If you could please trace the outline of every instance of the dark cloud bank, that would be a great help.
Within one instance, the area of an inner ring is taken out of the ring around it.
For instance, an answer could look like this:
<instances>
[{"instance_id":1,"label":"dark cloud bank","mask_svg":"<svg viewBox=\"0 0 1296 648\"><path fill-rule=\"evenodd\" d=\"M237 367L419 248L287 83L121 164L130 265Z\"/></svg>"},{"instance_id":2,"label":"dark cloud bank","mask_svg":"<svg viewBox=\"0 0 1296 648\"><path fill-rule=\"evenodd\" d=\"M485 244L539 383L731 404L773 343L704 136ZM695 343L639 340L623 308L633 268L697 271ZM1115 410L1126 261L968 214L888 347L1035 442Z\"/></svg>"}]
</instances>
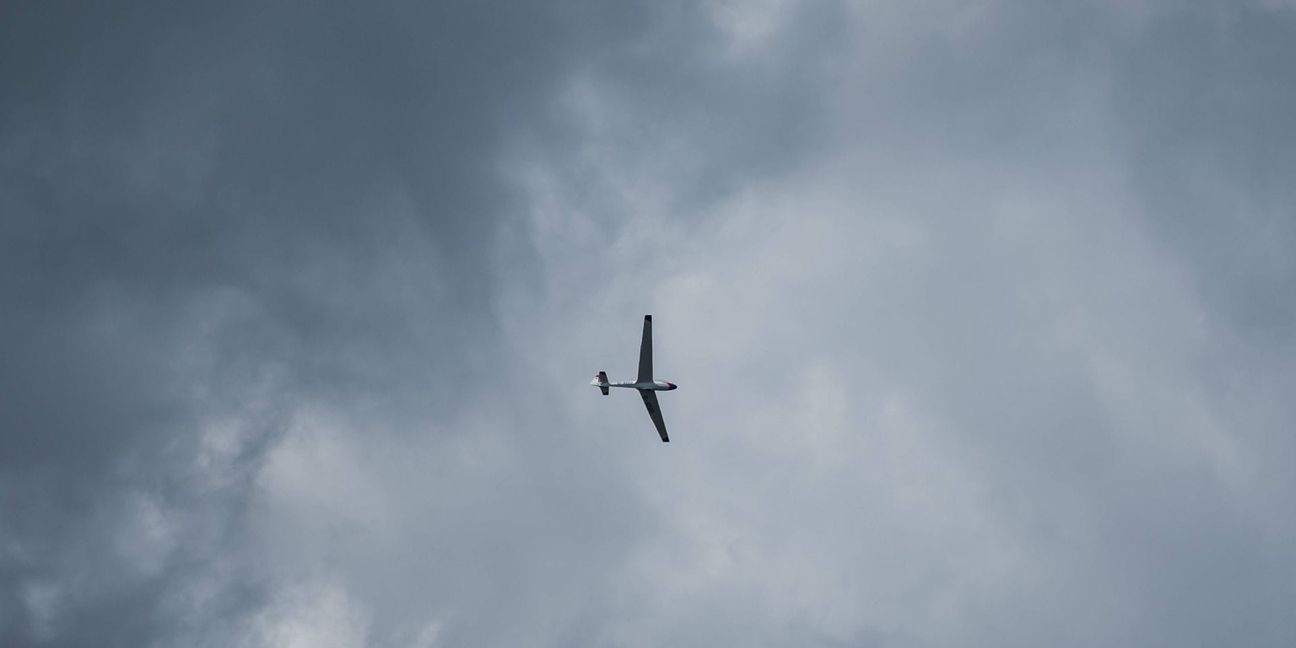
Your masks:
<instances>
[{"instance_id":1,"label":"dark cloud bank","mask_svg":"<svg viewBox=\"0 0 1296 648\"><path fill-rule=\"evenodd\" d=\"M1289 3L807 3L754 0L704 3L441 3L146 5L11 2L0 22L0 645L164 646L717 645L1293 645L1296 592L1296 336L1296 140L1296 8ZM683 386L662 403L677 443L660 446L635 400L602 398L582 383L598 368L624 375L633 365L639 315L658 314L659 371Z\"/></svg>"}]
</instances>

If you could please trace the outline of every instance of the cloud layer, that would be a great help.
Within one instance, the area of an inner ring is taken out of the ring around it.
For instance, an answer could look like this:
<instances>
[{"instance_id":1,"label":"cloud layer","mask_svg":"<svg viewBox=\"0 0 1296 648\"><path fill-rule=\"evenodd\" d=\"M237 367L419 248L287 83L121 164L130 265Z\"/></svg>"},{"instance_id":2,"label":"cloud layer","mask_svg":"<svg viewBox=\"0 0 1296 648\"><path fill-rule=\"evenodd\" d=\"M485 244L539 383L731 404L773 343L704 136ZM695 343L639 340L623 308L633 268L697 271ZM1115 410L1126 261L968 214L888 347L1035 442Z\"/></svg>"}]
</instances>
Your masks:
<instances>
[{"instance_id":1,"label":"cloud layer","mask_svg":"<svg viewBox=\"0 0 1296 648\"><path fill-rule=\"evenodd\" d=\"M1296 85L1285 65L1296 44L1296 11L1282 3L1217 3L811 2L739 0L702 3L562 3L504 8L459 4L147 6L95 10L48 2L7 9L1 55L0 209L0 644L19 645L437 646L442 645L1292 645L1296 591L1296 430L1293 264ZM638 399L602 396L583 384L594 370L629 375L643 313L655 314L658 373L682 386L661 399L673 444L660 445Z\"/></svg>"}]
</instances>

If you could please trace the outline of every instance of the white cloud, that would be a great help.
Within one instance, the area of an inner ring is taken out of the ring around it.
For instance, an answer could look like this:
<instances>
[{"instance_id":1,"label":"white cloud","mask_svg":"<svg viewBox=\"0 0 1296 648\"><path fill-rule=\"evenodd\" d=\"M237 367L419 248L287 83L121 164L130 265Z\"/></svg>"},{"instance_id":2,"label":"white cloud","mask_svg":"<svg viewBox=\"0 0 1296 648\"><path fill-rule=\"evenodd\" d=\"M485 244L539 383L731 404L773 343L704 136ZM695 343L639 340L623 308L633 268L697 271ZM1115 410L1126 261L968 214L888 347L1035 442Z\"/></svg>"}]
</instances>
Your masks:
<instances>
[{"instance_id":1,"label":"white cloud","mask_svg":"<svg viewBox=\"0 0 1296 648\"><path fill-rule=\"evenodd\" d=\"M345 588L326 582L306 582L281 589L270 603L256 615L239 644L248 648L358 648L370 645L368 638L369 616L363 607L349 597Z\"/></svg>"}]
</instances>

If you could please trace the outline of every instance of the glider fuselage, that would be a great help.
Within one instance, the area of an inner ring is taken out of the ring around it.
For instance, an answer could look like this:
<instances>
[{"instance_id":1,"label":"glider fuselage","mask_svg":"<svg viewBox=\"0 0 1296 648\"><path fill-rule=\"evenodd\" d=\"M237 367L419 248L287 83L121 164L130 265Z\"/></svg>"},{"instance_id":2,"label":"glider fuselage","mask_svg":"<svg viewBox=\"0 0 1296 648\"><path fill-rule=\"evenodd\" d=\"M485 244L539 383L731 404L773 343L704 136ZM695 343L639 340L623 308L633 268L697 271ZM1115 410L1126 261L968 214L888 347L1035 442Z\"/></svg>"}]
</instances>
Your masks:
<instances>
[{"instance_id":1,"label":"glider fuselage","mask_svg":"<svg viewBox=\"0 0 1296 648\"><path fill-rule=\"evenodd\" d=\"M655 380L650 382L626 382L608 383L608 387L632 388L641 390L662 391L667 391L677 389L677 385L666 381ZM597 385L597 381L590 383Z\"/></svg>"}]
</instances>

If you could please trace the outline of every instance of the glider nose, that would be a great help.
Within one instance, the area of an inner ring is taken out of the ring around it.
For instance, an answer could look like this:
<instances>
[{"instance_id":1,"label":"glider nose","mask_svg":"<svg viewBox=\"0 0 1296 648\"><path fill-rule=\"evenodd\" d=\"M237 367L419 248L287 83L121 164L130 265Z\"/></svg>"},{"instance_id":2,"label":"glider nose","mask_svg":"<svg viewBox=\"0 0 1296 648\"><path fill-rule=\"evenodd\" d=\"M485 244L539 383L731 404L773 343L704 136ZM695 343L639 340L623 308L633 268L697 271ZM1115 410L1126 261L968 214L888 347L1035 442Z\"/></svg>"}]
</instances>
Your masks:
<instances>
[{"instance_id":1,"label":"glider nose","mask_svg":"<svg viewBox=\"0 0 1296 648\"><path fill-rule=\"evenodd\" d=\"M667 382L668 388L668 390L673 390L677 389L677 385L673 383L669 382Z\"/></svg>"}]
</instances>

